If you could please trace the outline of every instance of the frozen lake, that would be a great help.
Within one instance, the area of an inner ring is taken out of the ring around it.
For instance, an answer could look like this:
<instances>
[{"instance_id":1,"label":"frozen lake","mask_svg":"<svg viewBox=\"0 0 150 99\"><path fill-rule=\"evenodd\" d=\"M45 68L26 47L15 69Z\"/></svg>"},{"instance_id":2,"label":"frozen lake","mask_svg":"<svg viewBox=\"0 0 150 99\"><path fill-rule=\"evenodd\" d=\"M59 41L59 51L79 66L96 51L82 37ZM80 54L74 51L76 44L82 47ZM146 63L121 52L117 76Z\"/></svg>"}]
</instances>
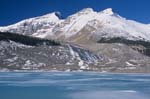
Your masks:
<instances>
[{"instance_id":1,"label":"frozen lake","mask_svg":"<svg viewBox=\"0 0 150 99\"><path fill-rule=\"evenodd\" d=\"M36 73L31 73L33 72L25 73L10 73L6 72L4 73L0 73L0 99L150 99L150 74L106 74L102 73L82 72L75 72L71 73L63 72L58 72L40 73L42 72Z\"/></svg>"}]
</instances>

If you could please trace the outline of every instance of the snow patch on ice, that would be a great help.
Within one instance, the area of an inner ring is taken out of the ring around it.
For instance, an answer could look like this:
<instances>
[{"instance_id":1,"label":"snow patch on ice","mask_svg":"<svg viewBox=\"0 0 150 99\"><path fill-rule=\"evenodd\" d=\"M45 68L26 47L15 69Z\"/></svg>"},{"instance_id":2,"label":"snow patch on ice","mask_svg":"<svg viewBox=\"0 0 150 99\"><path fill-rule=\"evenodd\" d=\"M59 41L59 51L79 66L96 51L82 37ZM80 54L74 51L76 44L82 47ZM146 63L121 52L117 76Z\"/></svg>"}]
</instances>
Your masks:
<instances>
[{"instance_id":1,"label":"snow patch on ice","mask_svg":"<svg viewBox=\"0 0 150 99\"><path fill-rule=\"evenodd\" d=\"M135 91L128 90L130 91L126 90L128 91L95 91L83 92L75 93L70 96L71 98L72 99L149 99L149 98L143 95L142 94Z\"/></svg>"}]
</instances>

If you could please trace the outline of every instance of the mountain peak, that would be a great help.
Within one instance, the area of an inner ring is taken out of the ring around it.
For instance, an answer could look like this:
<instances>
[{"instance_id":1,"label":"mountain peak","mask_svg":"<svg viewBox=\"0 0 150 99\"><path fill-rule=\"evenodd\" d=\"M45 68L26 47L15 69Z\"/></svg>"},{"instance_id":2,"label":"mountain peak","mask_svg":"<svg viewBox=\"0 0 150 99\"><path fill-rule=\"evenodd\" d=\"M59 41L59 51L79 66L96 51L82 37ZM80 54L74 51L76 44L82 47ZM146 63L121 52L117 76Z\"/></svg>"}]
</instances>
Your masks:
<instances>
[{"instance_id":1,"label":"mountain peak","mask_svg":"<svg viewBox=\"0 0 150 99\"><path fill-rule=\"evenodd\" d=\"M47 18L53 20L51 19L56 19L57 20L62 19L61 13L59 12L51 12L53 13L49 13L45 15L37 17L40 18Z\"/></svg>"},{"instance_id":2,"label":"mountain peak","mask_svg":"<svg viewBox=\"0 0 150 99\"><path fill-rule=\"evenodd\" d=\"M115 14L114 13L112 8L108 8L102 11L101 12L105 14L111 15Z\"/></svg>"},{"instance_id":3,"label":"mountain peak","mask_svg":"<svg viewBox=\"0 0 150 99\"><path fill-rule=\"evenodd\" d=\"M78 12L81 13L88 13L93 12L95 11L91 8L86 8Z\"/></svg>"}]
</instances>

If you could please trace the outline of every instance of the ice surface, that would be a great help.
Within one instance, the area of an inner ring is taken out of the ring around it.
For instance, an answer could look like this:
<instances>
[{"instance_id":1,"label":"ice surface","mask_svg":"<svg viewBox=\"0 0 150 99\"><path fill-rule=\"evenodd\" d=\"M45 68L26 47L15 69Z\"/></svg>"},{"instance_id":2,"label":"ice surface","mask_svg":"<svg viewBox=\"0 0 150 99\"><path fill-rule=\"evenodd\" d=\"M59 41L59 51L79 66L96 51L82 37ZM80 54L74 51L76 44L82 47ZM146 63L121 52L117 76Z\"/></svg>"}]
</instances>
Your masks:
<instances>
[{"instance_id":1,"label":"ice surface","mask_svg":"<svg viewBox=\"0 0 150 99\"><path fill-rule=\"evenodd\" d=\"M49 98L56 99L149 99L150 97L150 75L142 74L107 74L103 73L81 72L48 72L50 73L42 72L37 72L31 73L33 72L23 73L10 73L2 72L4 73L0 73L0 97L3 99L31 99L31 96L36 99L51 99Z\"/></svg>"}]
</instances>

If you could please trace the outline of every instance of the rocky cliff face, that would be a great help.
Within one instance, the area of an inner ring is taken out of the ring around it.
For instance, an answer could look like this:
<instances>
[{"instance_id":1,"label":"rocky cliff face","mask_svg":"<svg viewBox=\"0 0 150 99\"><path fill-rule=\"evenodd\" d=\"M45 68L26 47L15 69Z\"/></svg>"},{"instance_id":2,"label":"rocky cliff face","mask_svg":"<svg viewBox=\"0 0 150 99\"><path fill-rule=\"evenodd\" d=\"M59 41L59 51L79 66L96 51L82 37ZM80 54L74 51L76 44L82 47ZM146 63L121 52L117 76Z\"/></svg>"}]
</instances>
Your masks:
<instances>
[{"instance_id":1,"label":"rocky cliff face","mask_svg":"<svg viewBox=\"0 0 150 99\"><path fill-rule=\"evenodd\" d=\"M90 65L96 65L98 62L103 60L105 58L103 57L95 54L87 50L85 50L76 46L68 44L62 44L56 43L53 41L51 41L43 39L33 38L26 36L8 33L0 33L0 68L4 70L46 70L44 71L53 70L78 70L90 70ZM25 42L23 42L22 38L25 39ZM35 41L39 43L39 44L34 43ZM8 35L8 34L12 36L10 38ZM13 39L13 38L17 38L18 39ZM8 38L4 38L4 36L6 37ZM39 41L40 39L40 43Z\"/></svg>"}]
</instances>

